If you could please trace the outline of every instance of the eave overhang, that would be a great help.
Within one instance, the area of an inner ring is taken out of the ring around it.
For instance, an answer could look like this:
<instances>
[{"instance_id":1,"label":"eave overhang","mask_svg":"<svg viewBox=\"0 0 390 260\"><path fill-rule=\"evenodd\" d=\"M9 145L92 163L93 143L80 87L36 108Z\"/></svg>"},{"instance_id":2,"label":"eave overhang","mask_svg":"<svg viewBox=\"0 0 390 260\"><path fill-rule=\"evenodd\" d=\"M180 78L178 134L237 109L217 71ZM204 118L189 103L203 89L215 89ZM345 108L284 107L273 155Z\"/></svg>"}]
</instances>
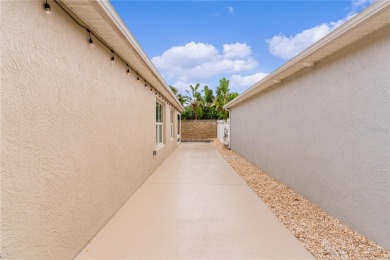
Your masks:
<instances>
[{"instance_id":1,"label":"eave overhang","mask_svg":"<svg viewBox=\"0 0 390 260\"><path fill-rule=\"evenodd\" d=\"M315 66L316 63L336 52L354 43L372 33L390 24L390 1L386 0L379 0L363 11L355 16L314 44L277 69L267 76L245 91L237 97L224 106L229 109L240 104L241 103L266 89L282 82L287 78L308 67Z\"/></svg>"},{"instance_id":2,"label":"eave overhang","mask_svg":"<svg viewBox=\"0 0 390 260\"><path fill-rule=\"evenodd\" d=\"M137 42L108 0L60 0L63 5L80 19L99 39L103 41L120 57L135 70L136 70L143 79L160 93L181 113L184 109L183 107L155 67Z\"/></svg>"}]
</instances>

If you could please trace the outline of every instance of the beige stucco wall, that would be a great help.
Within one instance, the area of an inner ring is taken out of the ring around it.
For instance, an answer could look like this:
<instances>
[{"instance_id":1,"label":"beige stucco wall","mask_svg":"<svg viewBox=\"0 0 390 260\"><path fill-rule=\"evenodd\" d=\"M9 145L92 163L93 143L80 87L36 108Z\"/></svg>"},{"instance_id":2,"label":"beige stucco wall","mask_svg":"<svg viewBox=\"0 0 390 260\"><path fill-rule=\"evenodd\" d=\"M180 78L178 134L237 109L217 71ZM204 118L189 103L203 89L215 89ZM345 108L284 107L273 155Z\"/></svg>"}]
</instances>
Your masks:
<instances>
[{"instance_id":1,"label":"beige stucco wall","mask_svg":"<svg viewBox=\"0 0 390 260\"><path fill-rule=\"evenodd\" d=\"M390 29L387 27L369 36L290 78L275 87L264 92L231 109L231 148L274 177L292 188L355 230L382 245L390 249L390 84L389 76L390 66Z\"/></svg>"},{"instance_id":2,"label":"beige stucco wall","mask_svg":"<svg viewBox=\"0 0 390 260\"><path fill-rule=\"evenodd\" d=\"M153 157L152 153L155 148L155 94L143 86L143 82L137 82L135 75L126 75L126 66L117 60L113 65L110 61L111 52L96 40L94 49L87 45L88 36L85 30L80 27L54 3L50 2L54 14L47 15L42 11L43 1L1 1L1 191L1 211L2 215L1 230L2 246L0 255L4 258L33 259L69 259L75 256L168 155L177 147L176 138L171 141L169 127L165 132L166 145ZM170 108L166 105L165 114L167 120Z\"/></svg>"}]
</instances>

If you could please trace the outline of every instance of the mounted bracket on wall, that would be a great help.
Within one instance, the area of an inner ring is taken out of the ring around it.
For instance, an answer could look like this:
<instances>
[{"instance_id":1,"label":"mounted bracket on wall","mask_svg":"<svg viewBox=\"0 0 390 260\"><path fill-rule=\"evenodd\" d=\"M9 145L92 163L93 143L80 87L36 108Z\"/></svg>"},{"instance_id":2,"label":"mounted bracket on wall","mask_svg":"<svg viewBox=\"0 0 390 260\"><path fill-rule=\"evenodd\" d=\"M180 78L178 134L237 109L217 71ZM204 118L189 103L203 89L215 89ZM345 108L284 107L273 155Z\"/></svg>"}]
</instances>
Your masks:
<instances>
[{"instance_id":1,"label":"mounted bracket on wall","mask_svg":"<svg viewBox=\"0 0 390 260\"><path fill-rule=\"evenodd\" d=\"M155 149L153 152L153 156L156 156L157 155L157 151Z\"/></svg>"}]
</instances>

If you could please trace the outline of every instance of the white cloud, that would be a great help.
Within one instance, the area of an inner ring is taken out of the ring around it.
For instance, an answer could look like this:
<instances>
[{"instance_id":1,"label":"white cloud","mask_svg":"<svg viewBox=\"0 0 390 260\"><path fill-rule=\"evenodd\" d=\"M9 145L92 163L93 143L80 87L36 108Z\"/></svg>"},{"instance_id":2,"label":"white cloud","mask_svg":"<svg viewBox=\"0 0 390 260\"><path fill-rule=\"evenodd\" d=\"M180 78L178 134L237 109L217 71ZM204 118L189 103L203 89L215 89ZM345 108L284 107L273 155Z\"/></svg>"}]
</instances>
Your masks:
<instances>
[{"instance_id":1,"label":"white cloud","mask_svg":"<svg viewBox=\"0 0 390 260\"><path fill-rule=\"evenodd\" d=\"M234 8L229 6L227 9L229 11L227 12L231 14L234 13Z\"/></svg>"},{"instance_id":2,"label":"white cloud","mask_svg":"<svg viewBox=\"0 0 390 260\"><path fill-rule=\"evenodd\" d=\"M234 44L224 44L223 47L223 56L226 58L242 58L250 56L252 53L250 46L249 46L245 43L236 43Z\"/></svg>"},{"instance_id":3,"label":"white cloud","mask_svg":"<svg viewBox=\"0 0 390 260\"><path fill-rule=\"evenodd\" d=\"M364 8L370 5L374 2L376 1L374 0L352 0L352 7L355 9Z\"/></svg>"},{"instance_id":4,"label":"white cloud","mask_svg":"<svg viewBox=\"0 0 390 260\"><path fill-rule=\"evenodd\" d=\"M295 56L311 45L316 42L322 38L330 32L335 29L355 15L356 14L352 13L345 18L334 22L325 23L303 31L293 36L286 36L283 34L276 35L271 38L266 40L268 44L269 49L270 53L276 56L280 57L284 59L289 59Z\"/></svg>"},{"instance_id":5,"label":"white cloud","mask_svg":"<svg viewBox=\"0 0 390 260\"><path fill-rule=\"evenodd\" d=\"M238 90L240 89L252 86L253 85L268 75L270 74L268 73L264 73L260 72L255 74L246 76L236 75L232 75L229 80L230 80L230 85L232 90L235 91L242 92Z\"/></svg>"},{"instance_id":6,"label":"white cloud","mask_svg":"<svg viewBox=\"0 0 390 260\"><path fill-rule=\"evenodd\" d=\"M152 61L155 65L163 74L168 82L180 82L184 83L193 82L204 82L215 76L225 73L238 73L251 70L257 67L257 62L253 59L250 47L245 44L238 43L232 44L224 44L222 53L215 47L210 44L190 42L182 46L178 46L170 48L161 55L152 58Z\"/></svg>"},{"instance_id":7,"label":"white cloud","mask_svg":"<svg viewBox=\"0 0 390 260\"><path fill-rule=\"evenodd\" d=\"M175 81L172 85L179 90L180 93L185 94L186 94L185 90L189 90L189 86L191 85L195 86L198 83L200 83L201 89L203 89L203 87L207 85L206 83L196 82L187 82L179 81Z\"/></svg>"}]
</instances>

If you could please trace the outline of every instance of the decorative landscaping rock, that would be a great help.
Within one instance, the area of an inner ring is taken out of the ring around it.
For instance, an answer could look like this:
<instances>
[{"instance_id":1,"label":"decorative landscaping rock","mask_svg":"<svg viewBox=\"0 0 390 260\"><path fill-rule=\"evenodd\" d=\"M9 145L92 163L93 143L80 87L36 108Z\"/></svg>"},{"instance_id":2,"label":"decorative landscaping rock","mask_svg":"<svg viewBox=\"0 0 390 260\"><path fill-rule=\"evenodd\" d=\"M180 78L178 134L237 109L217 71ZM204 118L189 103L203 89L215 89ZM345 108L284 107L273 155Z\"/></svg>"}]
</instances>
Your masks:
<instances>
[{"instance_id":1,"label":"decorative landscaping rock","mask_svg":"<svg viewBox=\"0 0 390 260\"><path fill-rule=\"evenodd\" d=\"M246 182L252 189L264 202L272 211L276 216L306 248L310 253L318 259L390 259L390 252L361 235L352 230L333 217L324 212L324 211L285 185L280 183L246 160L231 150L226 149L223 144L217 140L211 145L215 146L222 156L229 164Z\"/></svg>"}]
</instances>

